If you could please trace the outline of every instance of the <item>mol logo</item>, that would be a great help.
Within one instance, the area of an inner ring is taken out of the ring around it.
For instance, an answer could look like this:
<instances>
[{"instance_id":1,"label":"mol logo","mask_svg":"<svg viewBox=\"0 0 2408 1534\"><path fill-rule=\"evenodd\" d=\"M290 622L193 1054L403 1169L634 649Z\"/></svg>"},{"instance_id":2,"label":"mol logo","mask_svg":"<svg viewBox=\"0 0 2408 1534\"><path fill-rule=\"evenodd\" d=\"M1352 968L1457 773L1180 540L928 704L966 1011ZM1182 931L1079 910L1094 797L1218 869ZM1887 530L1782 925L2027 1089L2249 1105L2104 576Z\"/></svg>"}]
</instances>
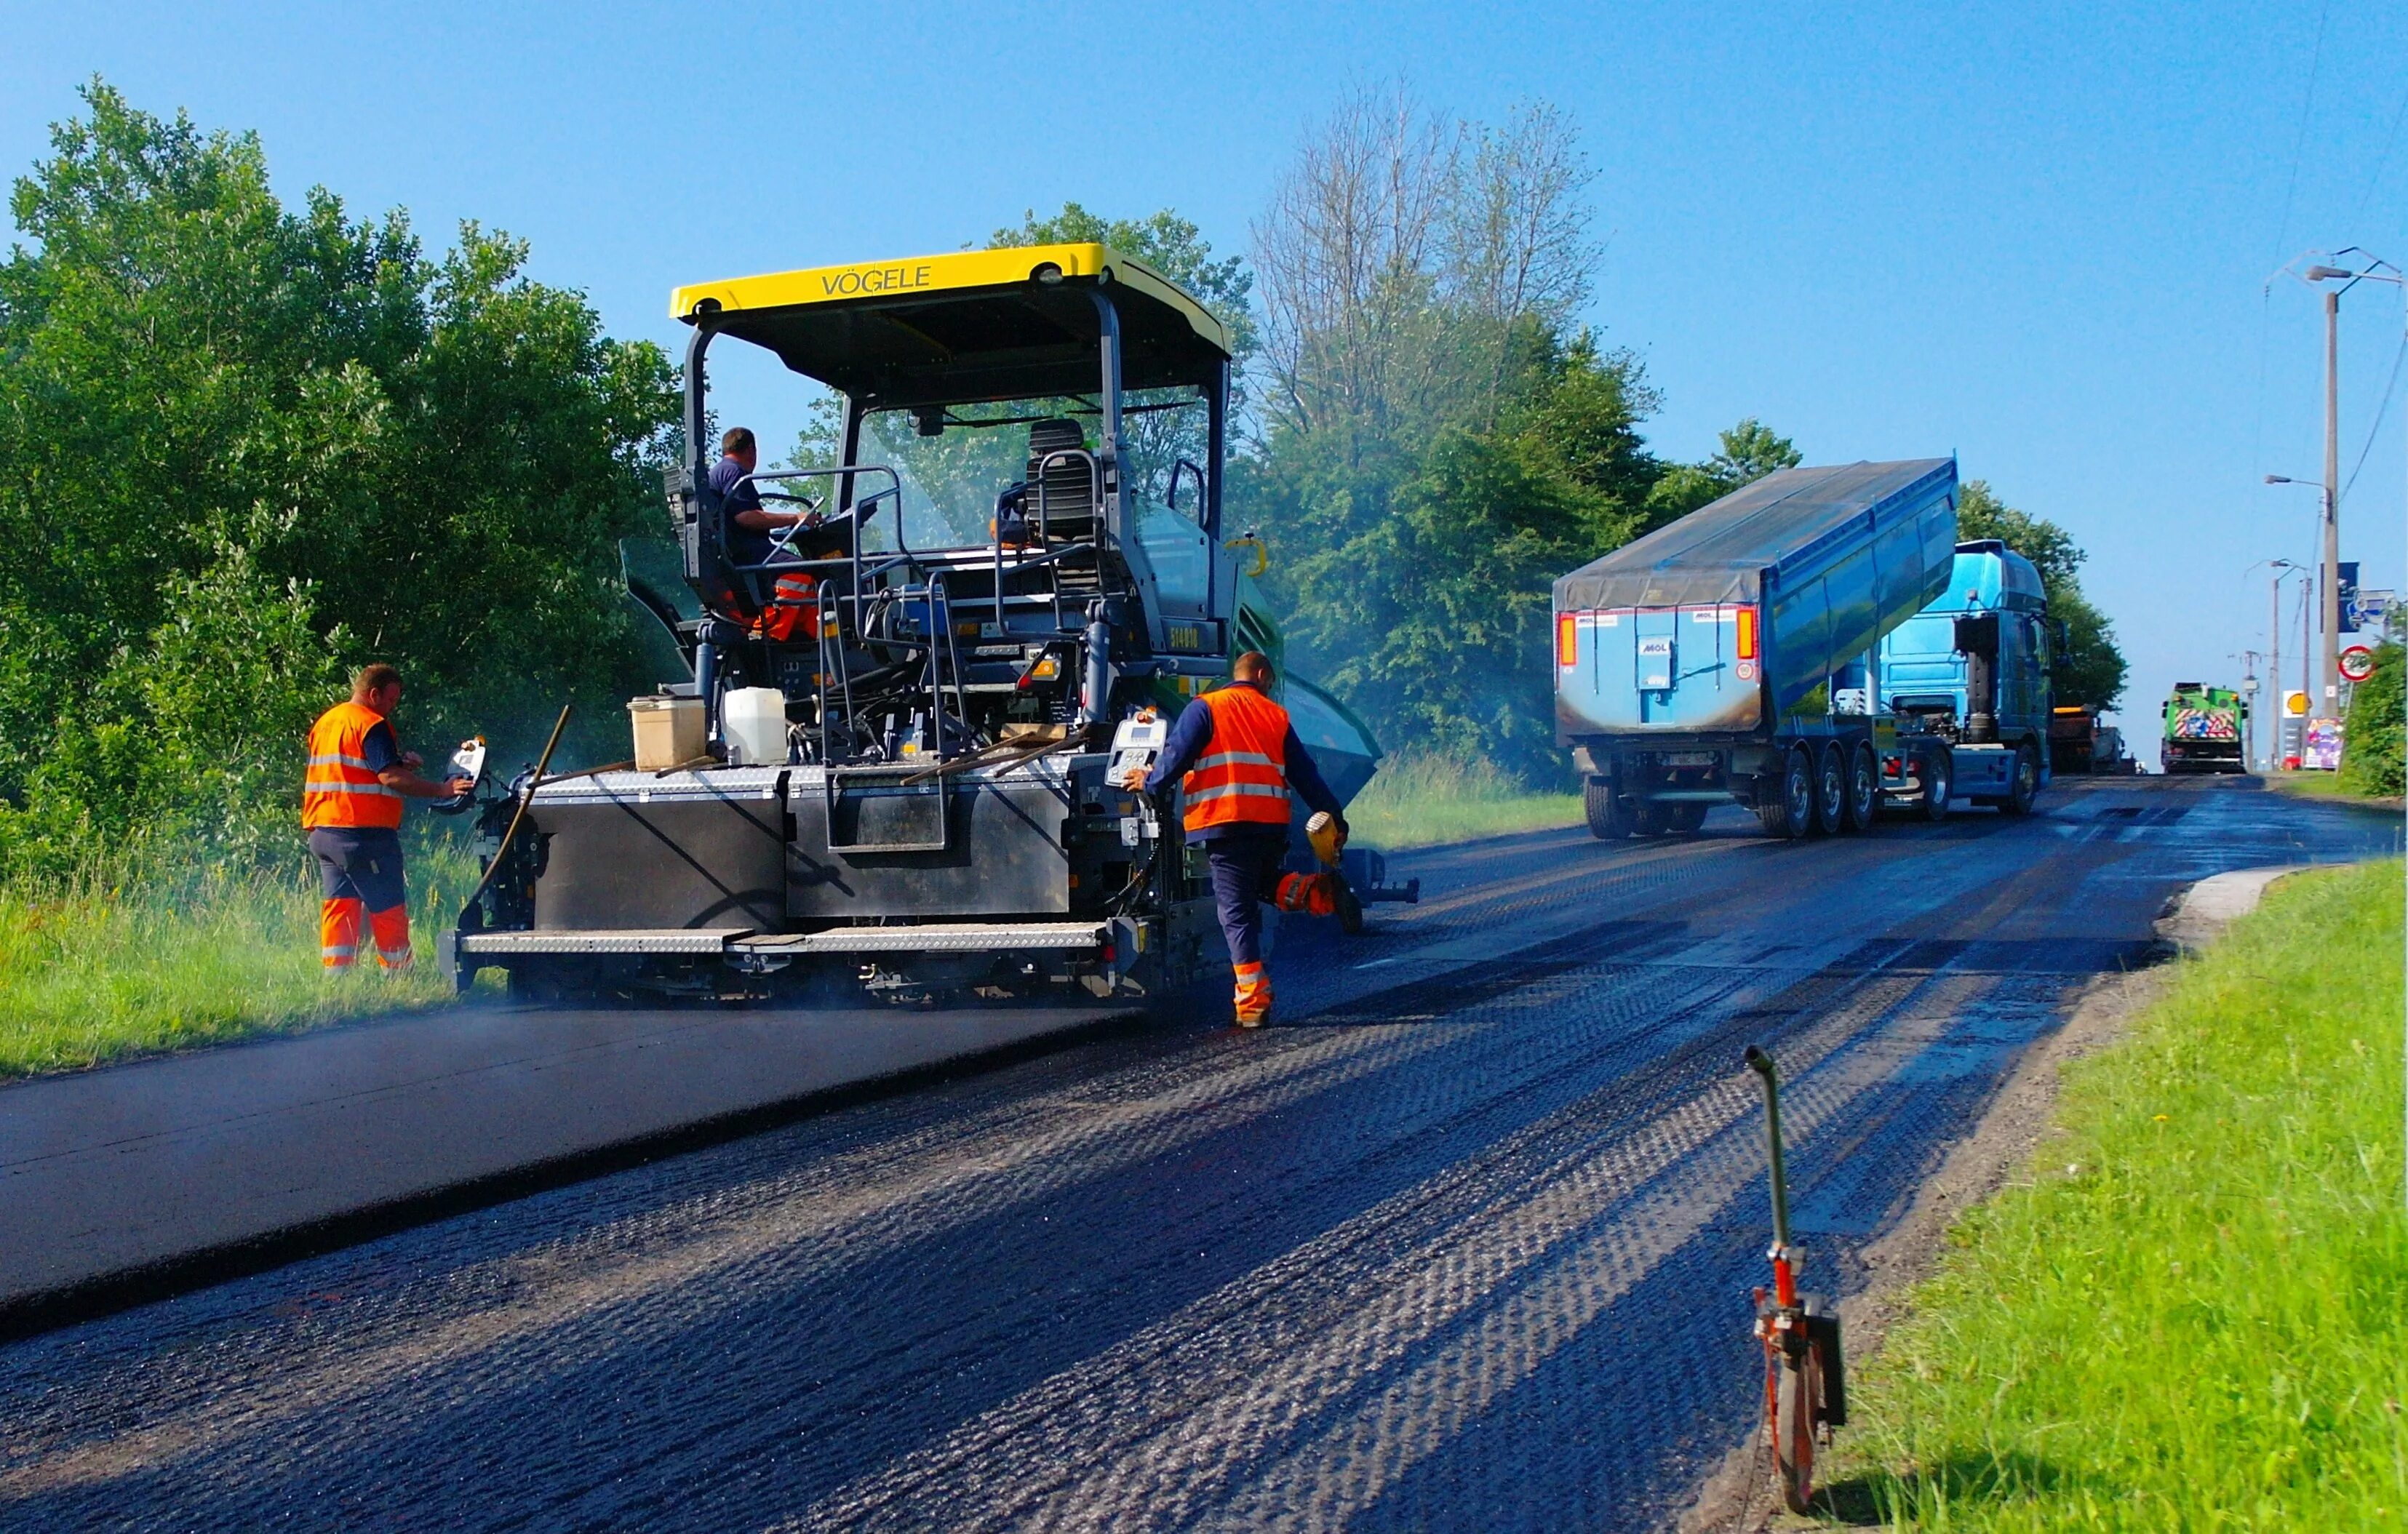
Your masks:
<instances>
[{"instance_id":1,"label":"mol logo","mask_svg":"<svg viewBox=\"0 0 2408 1534\"><path fill-rule=\"evenodd\" d=\"M916 289L927 285L931 270L927 264L914 265L896 265L849 269L820 277L824 296L846 296Z\"/></svg>"}]
</instances>

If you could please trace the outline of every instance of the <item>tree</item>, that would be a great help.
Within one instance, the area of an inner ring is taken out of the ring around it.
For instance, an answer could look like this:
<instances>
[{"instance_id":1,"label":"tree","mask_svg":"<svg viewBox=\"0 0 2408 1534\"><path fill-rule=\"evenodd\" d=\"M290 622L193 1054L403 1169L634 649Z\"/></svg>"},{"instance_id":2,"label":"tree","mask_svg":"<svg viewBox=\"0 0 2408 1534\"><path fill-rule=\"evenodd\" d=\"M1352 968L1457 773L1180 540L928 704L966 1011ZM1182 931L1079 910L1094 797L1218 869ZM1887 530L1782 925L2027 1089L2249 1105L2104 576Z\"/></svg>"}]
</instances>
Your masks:
<instances>
[{"instance_id":1,"label":"tree","mask_svg":"<svg viewBox=\"0 0 2408 1534\"><path fill-rule=\"evenodd\" d=\"M2080 587L2077 572L2086 556L2063 528L2050 521L2005 505L1983 480L1970 480L1961 484L1957 511L1958 538L1964 541L1995 538L2031 562L2040 574L2051 616L2065 624L2066 639L2054 652L2051 672L2054 696L2060 706L2087 705L2105 710L2115 708L2125 685L2128 667L2114 640L2112 623L2090 602Z\"/></svg>"},{"instance_id":2,"label":"tree","mask_svg":"<svg viewBox=\"0 0 2408 1534\"><path fill-rule=\"evenodd\" d=\"M2344 735L2344 754L2339 776L2343 787L2361 795L2398 796L2408 781L2408 741L2403 736L2403 681L2408 681L2408 653L2397 640L2386 639L2377 648L2374 670L2368 680L2354 686Z\"/></svg>"},{"instance_id":3,"label":"tree","mask_svg":"<svg viewBox=\"0 0 2408 1534\"><path fill-rule=\"evenodd\" d=\"M466 224L452 252L429 262L402 213L359 223L322 188L294 211L273 196L259 140L149 116L97 80L82 92L87 114L52 129L53 156L16 183L10 206L21 236L0 277L0 534L13 552L0 566L0 854L67 859L150 833L202 832L243 848L288 848L308 717L339 694L343 672L368 657L396 660L411 678L410 732L429 744L476 727L505 739L569 697L604 718L636 678L616 575L616 538L659 526L657 480L677 416L673 370L655 347L609 340L581 295L526 280L524 245Z\"/></svg>"},{"instance_id":4,"label":"tree","mask_svg":"<svg viewBox=\"0 0 2408 1534\"><path fill-rule=\"evenodd\" d=\"M1798 466L1803 458L1792 442L1750 416L1718 435L1718 451L1702 464L1669 466L1649 492L1647 530L1671 523L1771 472Z\"/></svg>"},{"instance_id":5,"label":"tree","mask_svg":"<svg viewBox=\"0 0 2408 1534\"><path fill-rule=\"evenodd\" d=\"M1070 200L1057 212L1040 220L1030 208L1019 226L995 230L988 241L991 248L1002 248L1063 243L1100 242L1150 264L1197 298L1231 331L1233 357L1241 366L1258 344L1252 311L1253 279L1240 256L1215 259L1197 223L1167 208L1139 221L1107 219Z\"/></svg>"}]
</instances>

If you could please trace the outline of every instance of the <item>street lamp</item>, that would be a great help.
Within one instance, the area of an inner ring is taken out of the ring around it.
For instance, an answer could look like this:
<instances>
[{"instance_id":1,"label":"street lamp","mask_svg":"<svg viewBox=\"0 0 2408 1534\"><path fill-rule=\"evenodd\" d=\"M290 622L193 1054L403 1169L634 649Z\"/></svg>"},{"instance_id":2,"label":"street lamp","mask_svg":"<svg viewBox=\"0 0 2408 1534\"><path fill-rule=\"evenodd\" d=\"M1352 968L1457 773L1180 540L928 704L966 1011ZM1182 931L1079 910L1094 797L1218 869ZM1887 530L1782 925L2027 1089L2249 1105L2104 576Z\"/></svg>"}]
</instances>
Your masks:
<instances>
[{"instance_id":1,"label":"street lamp","mask_svg":"<svg viewBox=\"0 0 2408 1534\"><path fill-rule=\"evenodd\" d=\"M2408 301L2408 273L2359 247L2327 253L2330 261L2318 261L2294 273L2305 284L2340 283L2324 291L2326 370L2324 491L2320 618L2321 636L2319 664L2321 693L2311 688L2311 710L2322 699L2327 718L2336 715L2339 710L2338 664L2340 624L2338 561L2338 524L2339 476L2337 354L2338 305L2341 294L2360 280L2387 281L2399 286ZM2269 483L2300 482L2268 475ZM2354 267L2331 264L2355 257Z\"/></svg>"},{"instance_id":2,"label":"street lamp","mask_svg":"<svg viewBox=\"0 0 2408 1534\"><path fill-rule=\"evenodd\" d=\"M2269 702L2273 711L2265 762L2267 771L2278 769L2282 761L2282 732L2286 714L2283 706L2280 650L2282 630L2281 588L2283 581L2297 574L2304 582L2313 573L2305 566L2286 558L2256 561L2243 571L2243 579L2262 566L2270 568L2270 624ZM2303 693L2307 685L2307 661L2303 652L2301 663ZM2296 482L2271 476L2267 477L2270 482Z\"/></svg>"}]
</instances>

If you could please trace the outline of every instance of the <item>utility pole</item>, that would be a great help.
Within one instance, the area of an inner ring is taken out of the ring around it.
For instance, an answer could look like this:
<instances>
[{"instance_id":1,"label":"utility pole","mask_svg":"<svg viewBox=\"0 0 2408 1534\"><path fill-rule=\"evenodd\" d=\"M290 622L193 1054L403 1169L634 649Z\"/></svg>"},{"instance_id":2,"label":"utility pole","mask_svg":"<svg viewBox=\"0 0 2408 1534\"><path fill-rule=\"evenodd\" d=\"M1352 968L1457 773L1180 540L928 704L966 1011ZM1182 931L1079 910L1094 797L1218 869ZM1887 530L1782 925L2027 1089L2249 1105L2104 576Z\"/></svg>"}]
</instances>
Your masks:
<instances>
[{"instance_id":1,"label":"utility pole","mask_svg":"<svg viewBox=\"0 0 2408 1534\"><path fill-rule=\"evenodd\" d=\"M2339 481L2337 338L2339 290L2328 290L2324 295L2326 325L2326 395L2323 538L2320 576L2321 644L2318 655L2319 689L2310 694L2311 717L2336 718L2338 711L2338 660L2340 624L2338 578L2339 546L2337 522Z\"/></svg>"}]
</instances>

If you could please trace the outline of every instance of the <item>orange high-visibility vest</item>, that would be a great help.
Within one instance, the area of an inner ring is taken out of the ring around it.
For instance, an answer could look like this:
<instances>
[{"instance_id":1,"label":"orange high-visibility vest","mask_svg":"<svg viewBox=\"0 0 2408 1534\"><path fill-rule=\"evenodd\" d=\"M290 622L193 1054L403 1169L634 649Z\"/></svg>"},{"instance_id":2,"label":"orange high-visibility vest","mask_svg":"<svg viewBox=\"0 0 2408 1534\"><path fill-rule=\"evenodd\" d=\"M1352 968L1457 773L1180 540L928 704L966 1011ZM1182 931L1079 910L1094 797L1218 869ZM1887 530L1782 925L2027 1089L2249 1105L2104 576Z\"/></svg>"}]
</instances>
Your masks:
<instances>
[{"instance_id":1,"label":"orange high-visibility vest","mask_svg":"<svg viewBox=\"0 0 2408 1534\"><path fill-rule=\"evenodd\" d=\"M1182 780L1185 829L1190 832L1239 823L1283 826L1289 823L1290 810L1283 746L1290 727L1288 711L1252 684L1239 684L1202 695L1211 712L1212 733L1205 753Z\"/></svg>"},{"instance_id":2,"label":"orange high-visibility vest","mask_svg":"<svg viewBox=\"0 0 2408 1534\"><path fill-rule=\"evenodd\" d=\"M365 759L365 738L385 717L362 705L345 700L326 711L313 725L308 739L302 817L304 828L399 827L402 820L402 795L382 783Z\"/></svg>"}]
</instances>

